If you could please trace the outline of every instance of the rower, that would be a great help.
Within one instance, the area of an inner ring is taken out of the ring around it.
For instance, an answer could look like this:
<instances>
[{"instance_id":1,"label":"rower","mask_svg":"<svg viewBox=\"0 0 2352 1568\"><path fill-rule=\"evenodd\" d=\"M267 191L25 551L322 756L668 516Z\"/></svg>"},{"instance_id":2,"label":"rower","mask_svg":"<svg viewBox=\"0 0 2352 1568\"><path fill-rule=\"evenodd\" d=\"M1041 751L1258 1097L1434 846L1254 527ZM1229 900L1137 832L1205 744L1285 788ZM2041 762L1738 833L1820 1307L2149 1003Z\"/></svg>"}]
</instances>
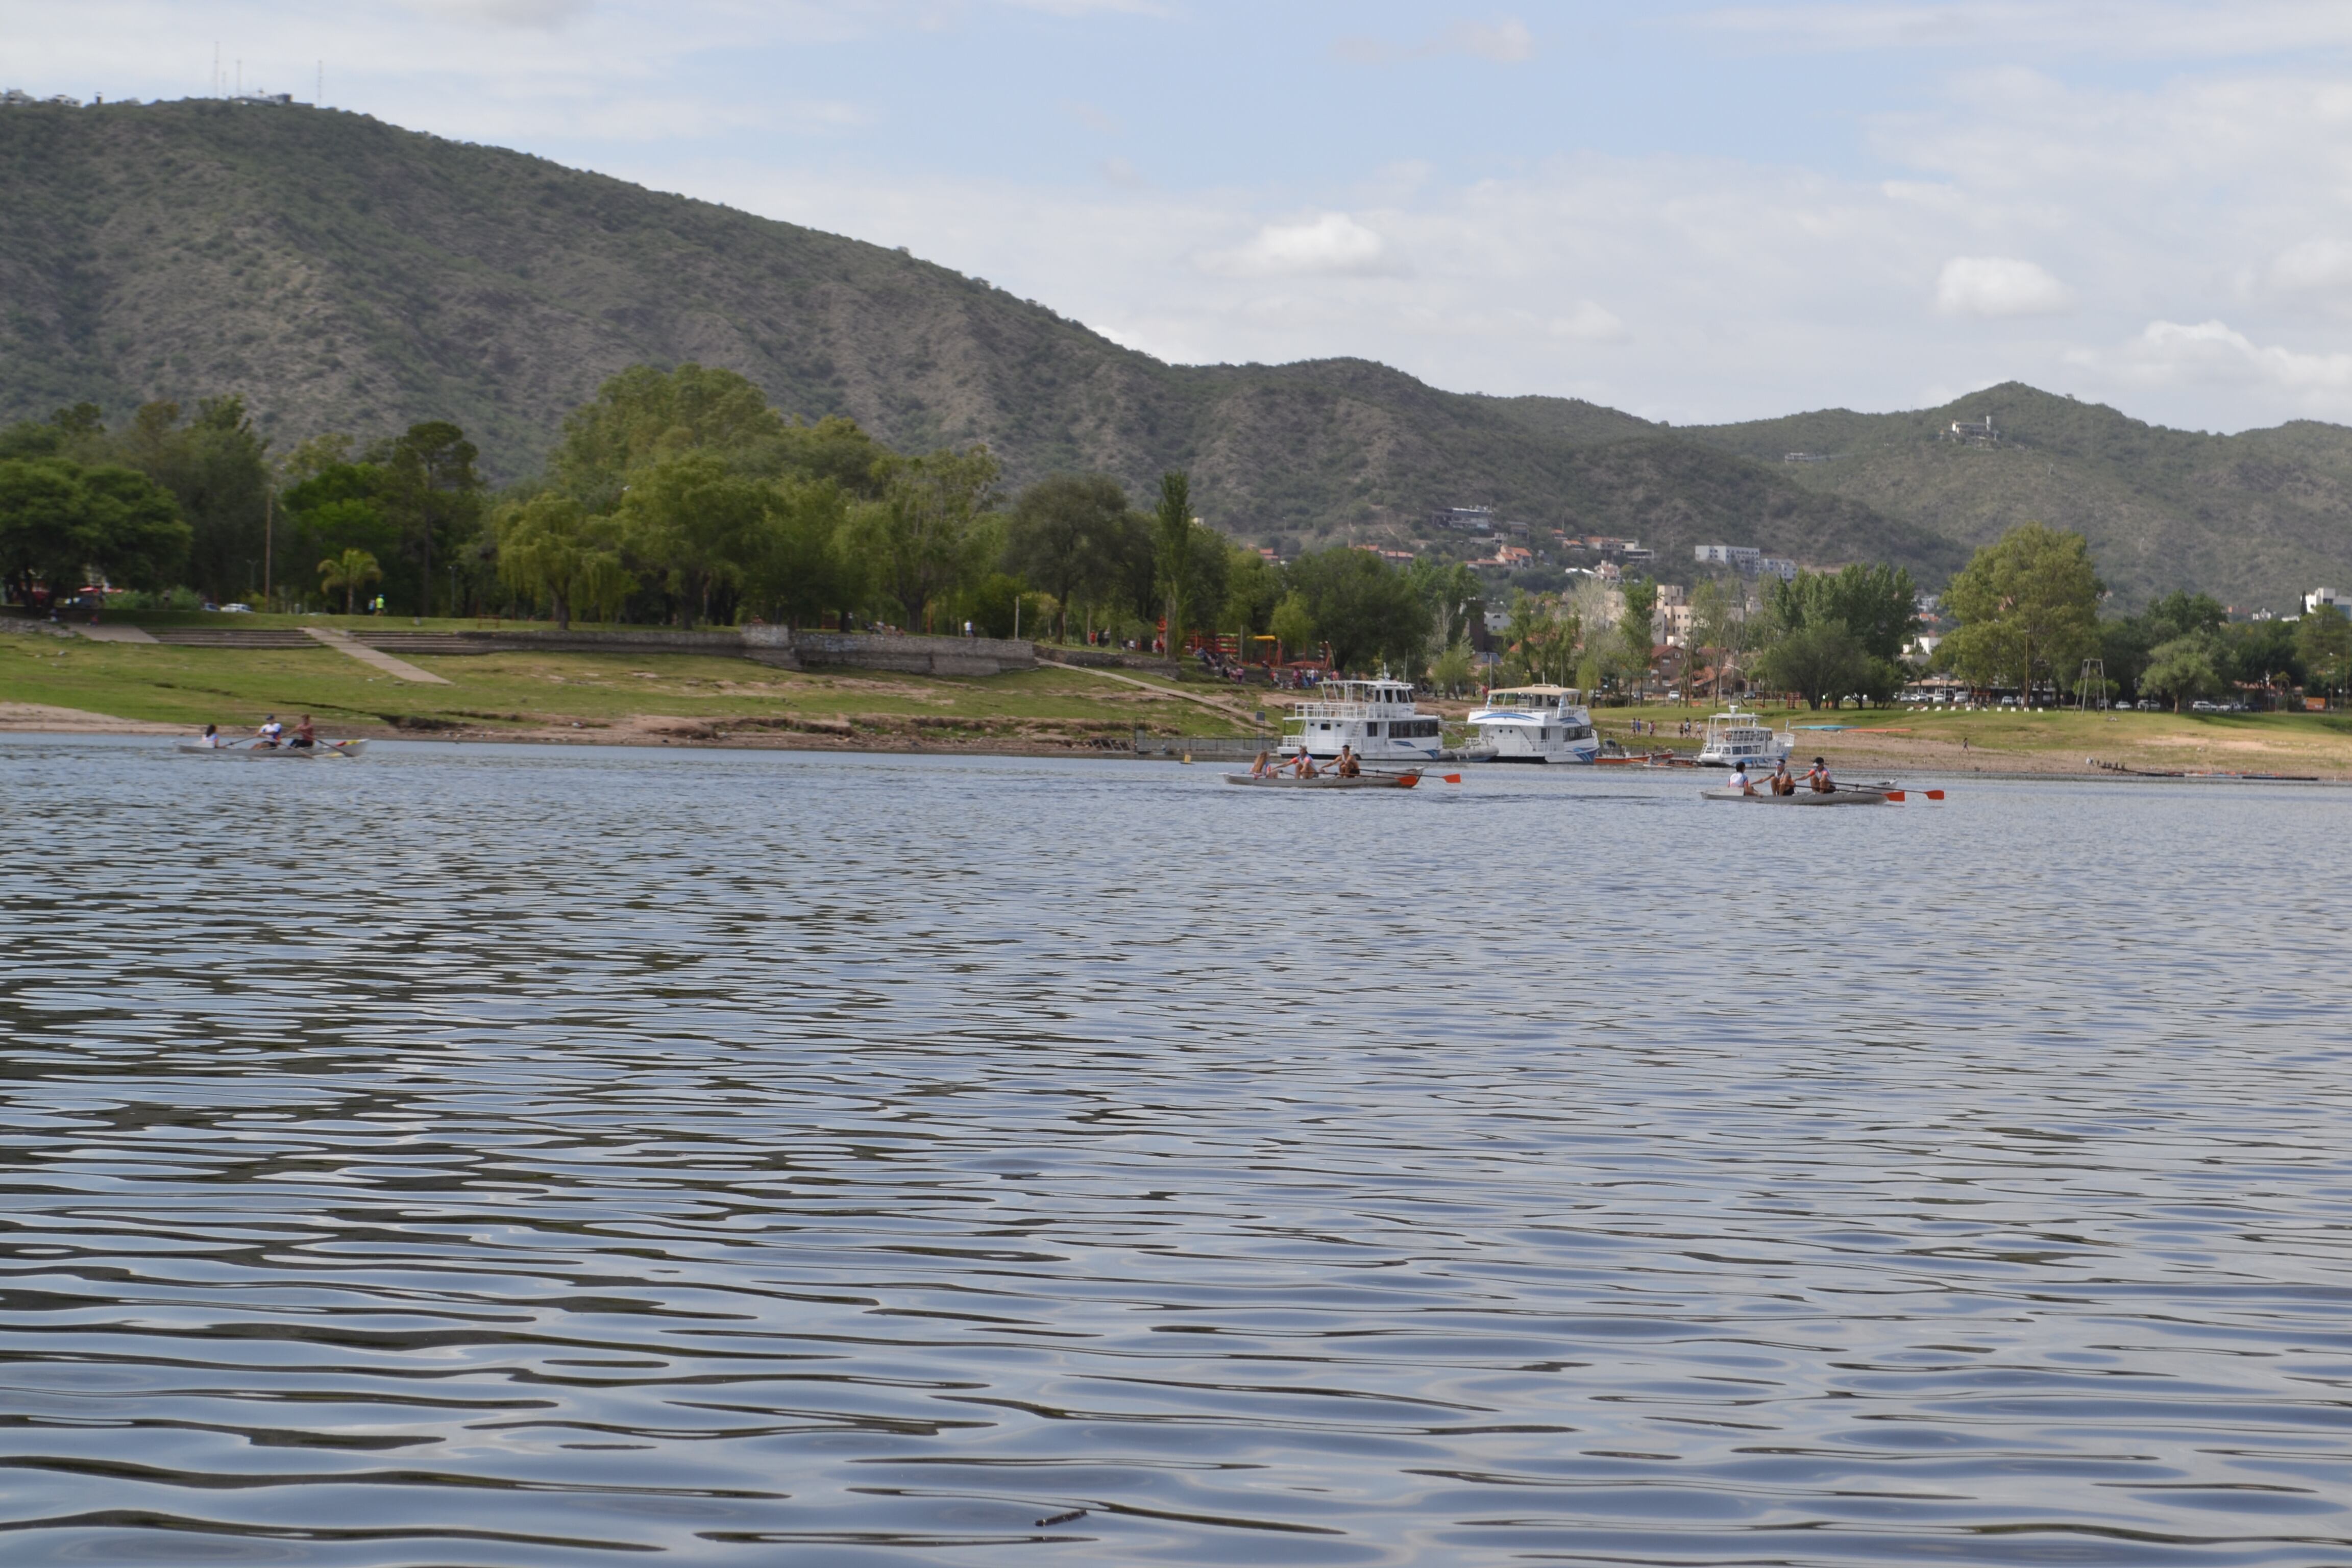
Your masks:
<instances>
[{"instance_id":1,"label":"rower","mask_svg":"<svg viewBox=\"0 0 2352 1568\"><path fill-rule=\"evenodd\" d=\"M199 744L207 749L219 749L223 743L216 724L207 723Z\"/></svg>"},{"instance_id":2,"label":"rower","mask_svg":"<svg viewBox=\"0 0 2352 1568\"><path fill-rule=\"evenodd\" d=\"M1808 785L1813 793L1821 794L1835 793L1835 786L1825 760L1818 755L1812 761L1812 766L1807 776Z\"/></svg>"},{"instance_id":3,"label":"rower","mask_svg":"<svg viewBox=\"0 0 2352 1568\"><path fill-rule=\"evenodd\" d=\"M1335 767L1339 776L1349 778L1358 777L1360 773L1360 761L1352 752L1351 746L1344 742Z\"/></svg>"},{"instance_id":4,"label":"rower","mask_svg":"<svg viewBox=\"0 0 2352 1568\"><path fill-rule=\"evenodd\" d=\"M290 744L292 748L308 749L315 747L317 739L315 727L310 715L304 713L301 717Z\"/></svg>"},{"instance_id":5,"label":"rower","mask_svg":"<svg viewBox=\"0 0 2352 1568\"><path fill-rule=\"evenodd\" d=\"M272 713L266 717L264 723L258 727L257 733L261 744L267 747L277 747L283 733L283 726Z\"/></svg>"},{"instance_id":6,"label":"rower","mask_svg":"<svg viewBox=\"0 0 2352 1568\"><path fill-rule=\"evenodd\" d=\"M1729 786L1737 793L1744 796L1753 796L1756 792L1748 772L1745 761L1736 762Z\"/></svg>"},{"instance_id":7,"label":"rower","mask_svg":"<svg viewBox=\"0 0 2352 1568\"><path fill-rule=\"evenodd\" d=\"M1257 755L1249 774L1252 778L1261 778L1272 776L1276 770L1271 762L1269 752L1262 750Z\"/></svg>"},{"instance_id":8,"label":"rower","mask_svg":"<svg viewBox=\"0 0 2352 1568\"><path fill-rule=\"evenodd\" d=\"M1777 796L1792 795L1796 791L1796 781L1789 772L1785 756L1777 762L1775 771L1768 781L1768 786L1771 794Z\"/></svg>"}]
</instances>

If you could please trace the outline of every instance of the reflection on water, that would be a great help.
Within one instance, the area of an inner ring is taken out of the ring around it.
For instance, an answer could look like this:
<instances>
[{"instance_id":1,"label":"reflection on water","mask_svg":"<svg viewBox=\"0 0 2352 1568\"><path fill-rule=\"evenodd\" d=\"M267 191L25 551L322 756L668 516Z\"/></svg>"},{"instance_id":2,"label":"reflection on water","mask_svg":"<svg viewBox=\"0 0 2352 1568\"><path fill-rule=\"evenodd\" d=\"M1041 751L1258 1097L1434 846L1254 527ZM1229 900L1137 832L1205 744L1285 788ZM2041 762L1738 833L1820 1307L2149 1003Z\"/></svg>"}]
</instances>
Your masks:
<instances>
[{"instance_id":1,"label":"reflection on water","mask_svg":"<svg viewBox=\"0 0 2352 1568\"><path fill-rule=\"evenodd\" d=\"M2336 792L1964 784L1941 810L1751 814L1697 805L1690 780L1475 773L1455 791L1270 798L1177 766L410 747L348 766L248 767L158 756L151 746L19 740L0 747L5 837L0 1559L348 1564L847 1562L2324 1563L2352 1561L2352 1173Z\"/></svg>"}]
</instances>

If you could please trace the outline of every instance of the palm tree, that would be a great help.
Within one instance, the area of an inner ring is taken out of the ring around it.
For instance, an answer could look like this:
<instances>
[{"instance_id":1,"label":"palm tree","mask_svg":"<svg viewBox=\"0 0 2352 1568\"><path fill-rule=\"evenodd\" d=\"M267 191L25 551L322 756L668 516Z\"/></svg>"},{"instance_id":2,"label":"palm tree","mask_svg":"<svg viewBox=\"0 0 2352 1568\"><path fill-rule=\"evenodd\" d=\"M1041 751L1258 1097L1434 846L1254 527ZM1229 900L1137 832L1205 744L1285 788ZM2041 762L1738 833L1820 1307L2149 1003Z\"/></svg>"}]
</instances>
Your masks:
<instances>
[{"instance_id":1,"label":"palm tree","mask_svg":"<svg viewBox=\"0 0 2352 1568\"><path fill-rule=\"evenodd\" d=\"M383 574L378 561L370 552L354 548L344 551L341 556L320 561L319 565L322 592L331 593L340 590L346 594L346 615L354 615L357 592L368 583L382 580Z\"/></svg>"}]
</instances>

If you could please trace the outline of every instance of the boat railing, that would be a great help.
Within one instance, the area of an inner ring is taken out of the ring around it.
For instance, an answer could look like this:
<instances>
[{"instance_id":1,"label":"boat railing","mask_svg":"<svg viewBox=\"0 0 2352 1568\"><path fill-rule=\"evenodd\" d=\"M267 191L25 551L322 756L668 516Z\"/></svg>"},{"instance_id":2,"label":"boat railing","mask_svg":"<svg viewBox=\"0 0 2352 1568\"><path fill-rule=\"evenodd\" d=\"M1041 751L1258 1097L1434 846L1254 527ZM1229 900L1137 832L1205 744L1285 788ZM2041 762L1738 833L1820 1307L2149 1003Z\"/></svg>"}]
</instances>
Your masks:
<instances>
[{"instance_id":1,"label":"boat railing","mask_svg":"<svg viewBox=\"0 0 2352 1568\"><path fill-rule=\"evenodd\" d=\"M1362 720L1411 717L1416 716L1403 704L1350 702L1312 702L1290 704L1290 716L1297 720L1325 719Z\"/></svg>"}]
</instances>

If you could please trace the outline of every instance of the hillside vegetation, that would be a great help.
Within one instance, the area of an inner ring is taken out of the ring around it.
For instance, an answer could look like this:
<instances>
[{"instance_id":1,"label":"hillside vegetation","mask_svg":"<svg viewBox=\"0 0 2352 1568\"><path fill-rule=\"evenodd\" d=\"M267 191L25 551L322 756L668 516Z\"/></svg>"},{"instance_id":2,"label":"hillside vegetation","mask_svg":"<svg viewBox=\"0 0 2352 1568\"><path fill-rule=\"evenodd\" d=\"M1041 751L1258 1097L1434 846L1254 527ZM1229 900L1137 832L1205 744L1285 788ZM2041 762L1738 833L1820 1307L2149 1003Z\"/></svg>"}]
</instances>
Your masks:
<instances>
[{"instance_id":1,"label":"hillside vegetation","mask_svg":"<svg viewBox=\"0 0 2352 1568\"><path fill-rule=\"evenodd\" d=\"M1433 510L1481 503L1542 529L1632 535L1657 548L1663 574L1687 578L1690 544L1722 540L1820 564L1885 558L1937 583L1977 544L2026 516L2085 531L2110 582L2130 602L2181 586L2281 608L2312 582L2347 578L2352 432L2312 424L2223 438L2154 428L2110 411L2010 384L1938 410L1877 416L1832 411L1736 426L1676 430L1580 400L1449 394L1367 360L1187 367L1160 363L987 283L894 250L337 111L213 100L0 110L0 423L90 399L116 420L146 401L238 394L278 452L324 430L372 436L436 419L462 426L493 482L535 473L570 411L626 366L698 362L746 374L782 409L813 419L845 414L901 452L985 440L1014 487L1053 471L1104 471L1141 494L1169 468L1188 468L1201 513L1236 537L1300 547L1338 541L1413 546ZM2006 435L1994 450L1937 442L1942 426L1990 412ZM1839 453L1830 463L1783 464L1790 450Z\"/></svg>"},{"instance_id":2,"label":"hillside vegetation","mask_svg":"<svg viewBox=\"0 0 2352 1568\"><path fill-rule=\"evenodd\" d=\"M2158 427L2097 405L2010 382L1935 409L1880 415L1832 410L1729 426L1682 428L1677 435L1773 465L1812 492L1843 498L1972 549L2030 519L2084 534L2105 582L2128 604L2142 604L2176 588L2200 589L2244 607L2294 608L2297 594L2318 584L2340 584L2352 560L2352 430L2308 421L2229 437ZM1979 446L1948 439L1951 424L1989 417L1999 433L1997 445ZM1828 458L1829 461L1786 463L1792 451Z\"/></svg>"},{"instance_id":3,"label":"hillside vegetation","mask_svg":"<svg viewBox=\"0 0 2352 1568\"><path fill-rule=\"evenodd\" d=\"M118 417L143 400L239 394L279 450L323 430L377 432L438 418L462 425L495 479L535 471L569 411L627 365L695 361L743 373L789 413L849 416L901 451L985 439L1015 485L1055 470L1103 470L1142 491L1167 468L1189 468L1204 516L1245 539L1406 541L1431 510L1475 502L1545 526L1635 532L1686 515L1736 517L1758 497L1798 534L1816 517L1832 538L1856 514L1774 474L1696 452L1682 459L1675 493L1592 469L1584 454L1594 442L1657 432L1645 421L1569 399L1489 399L1442 392L1382 365L1349 359L1278 366L1171 367L987 284L903 253L559 167L536 157L404 132L357 114L194 100L176 104L16 107L0 113L0 286L11 306L0 328L0 420L34 417L86 397Z\"/></svg>"}]
</instances>

